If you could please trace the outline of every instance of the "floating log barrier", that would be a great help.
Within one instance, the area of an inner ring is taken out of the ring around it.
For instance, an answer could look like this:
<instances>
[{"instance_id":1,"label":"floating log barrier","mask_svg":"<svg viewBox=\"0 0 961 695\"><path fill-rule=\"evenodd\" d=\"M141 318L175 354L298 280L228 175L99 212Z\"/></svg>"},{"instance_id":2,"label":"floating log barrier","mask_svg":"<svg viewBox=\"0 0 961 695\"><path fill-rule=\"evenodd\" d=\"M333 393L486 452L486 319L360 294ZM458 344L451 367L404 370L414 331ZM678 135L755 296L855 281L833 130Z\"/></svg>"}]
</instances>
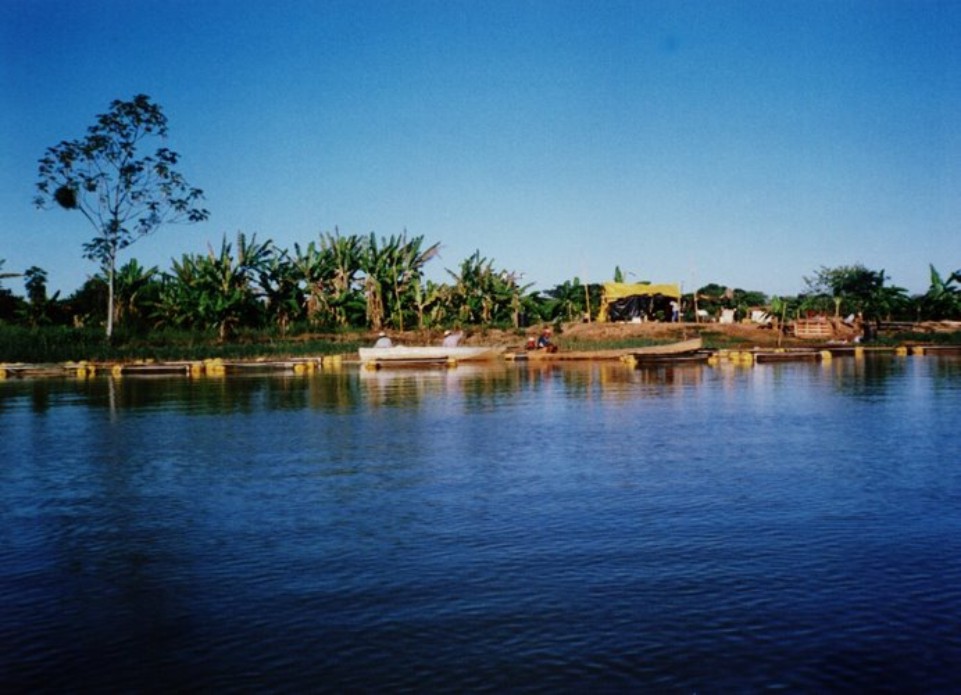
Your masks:
<instances>
[{"instance_id":1,"label":"floating log barrier","mask_svg":"<svg viewBox=\"0 0 961 695\"><path fill-rule=\"evenodd\" d=\"M759 364L766 363L819 361L824 358L825 351L817 350L808 350L761 351L754 351L753 356L754 362Z\"/></svg>"}]
</instances>

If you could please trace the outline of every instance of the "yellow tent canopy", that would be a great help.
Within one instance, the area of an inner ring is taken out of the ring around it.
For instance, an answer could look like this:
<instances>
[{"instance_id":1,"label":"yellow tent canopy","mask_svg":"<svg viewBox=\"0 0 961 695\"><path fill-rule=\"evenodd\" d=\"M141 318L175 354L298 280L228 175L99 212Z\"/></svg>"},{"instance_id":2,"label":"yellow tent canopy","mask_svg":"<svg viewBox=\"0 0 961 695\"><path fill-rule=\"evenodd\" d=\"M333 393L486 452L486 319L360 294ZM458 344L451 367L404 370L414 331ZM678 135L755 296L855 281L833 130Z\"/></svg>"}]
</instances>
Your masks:
<instances>
[{"instance_id":1,"label":"yellow tent canopy","mask_svg":"<svg viewBox=\"0 0 961 695\"><path fill-rule=\"evenodd\" d=\"M680 286L673 284L658 284L618 283L612 282L602 284L602 291L601 304L597 318L598 323L617 319L611 317L611 305L622 306L631 304L633 314L641 310L649 313L654 306L657 298L680 300L681 296Z\"/></svg>"}]
</instances>

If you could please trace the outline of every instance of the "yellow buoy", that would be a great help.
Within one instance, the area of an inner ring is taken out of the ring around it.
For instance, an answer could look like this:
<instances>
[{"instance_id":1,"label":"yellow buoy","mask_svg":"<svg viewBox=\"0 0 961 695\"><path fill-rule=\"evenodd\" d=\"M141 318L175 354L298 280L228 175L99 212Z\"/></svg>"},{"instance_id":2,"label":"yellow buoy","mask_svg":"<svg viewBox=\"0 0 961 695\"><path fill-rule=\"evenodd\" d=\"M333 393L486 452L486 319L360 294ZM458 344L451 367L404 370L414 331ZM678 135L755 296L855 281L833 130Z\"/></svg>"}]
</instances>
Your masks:
<instances>
[{"instance_id":1,"label":"yellow buoy","mask_svg":"<svg viewBox=\"0 0 961 695\"><path fill-rule=\"evenodd\" d=\"M900 356L906 356L908 353L907 347L903 346L898 346L895 350L895 355Z\"/></svg>"},{"instance_id":2,"label":"yellow buoy","mask_svg":"<svg viewBox=\"0 0 961 695\"><path fill-rule=\"evenodd\" d=\"M204 366L206 375L209 376L216 377L225 376L226 370L222 359L216 358L205 360Z\"/></svg>"},{"instance_id":3,"label":"yellow buoy","mask_svg":"<svg viewBox=\"0 0 961 695\"><path fill-rule=\"evenodd\" d=\"M73 365L76 378L88 378L94 376L96 371L95 367L86 361L81 361Z\"/></svg>"},{"instance_id":4,"label":"yellow buoy","mask_svg":"<svg viewBox=\"0 0 961 695\"><path fill-rule=\"evenodd\" d=\"M326 355L320 358L320 364L323 369L335 370L340 368L342 364L342 355Z\"/></svg>"}]
</instances>

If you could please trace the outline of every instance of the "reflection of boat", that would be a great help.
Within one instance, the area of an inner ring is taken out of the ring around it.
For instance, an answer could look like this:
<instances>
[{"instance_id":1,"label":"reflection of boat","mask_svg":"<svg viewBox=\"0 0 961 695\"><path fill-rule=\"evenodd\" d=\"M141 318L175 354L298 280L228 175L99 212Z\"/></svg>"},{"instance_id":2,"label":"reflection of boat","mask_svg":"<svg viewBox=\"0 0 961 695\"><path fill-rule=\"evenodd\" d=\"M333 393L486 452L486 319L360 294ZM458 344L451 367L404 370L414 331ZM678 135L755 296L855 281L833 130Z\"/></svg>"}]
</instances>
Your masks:
<instances>
[{"instance_id":1,"label":"reflection of boat","mask_svg":"<svg viewBox=\"0 0 961 695\"><path fill-rule=\"evenodd\" d=\"M387 348L359 348L360 362L366 366L431 366L453 364L460 362L486 360L495 358L503 352L503 348L487 346L462 346L454 347L432 346L395 346Z\"/></svg>"},{"instance_id":2,"label":"reflection of boat","mask_svg":"<svg viewBox=\"0 0 961 695\"><path fill-rule=\"evenodd\" d=\"M590 350L582 351L567 351L549 352L539 349L534 349L521 352L507 353L506 359L516 361L548 362L571 361L586 361L617 360L629 355L633 349Z\"/></svg>"}]
</instances>

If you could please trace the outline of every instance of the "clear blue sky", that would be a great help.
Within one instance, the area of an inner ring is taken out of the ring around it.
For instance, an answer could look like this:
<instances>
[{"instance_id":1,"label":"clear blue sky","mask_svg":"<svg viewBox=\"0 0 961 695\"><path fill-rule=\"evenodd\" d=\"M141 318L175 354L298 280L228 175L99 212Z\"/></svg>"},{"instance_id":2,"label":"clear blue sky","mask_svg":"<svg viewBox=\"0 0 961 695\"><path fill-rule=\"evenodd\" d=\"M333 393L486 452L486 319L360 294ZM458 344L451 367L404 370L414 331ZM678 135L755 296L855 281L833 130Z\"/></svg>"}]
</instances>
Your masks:
<instances>
[{"instance_id":1,"label":"clear blue sky","mask_svg":"<svg viewBox=\"0 0 961 695\"><path fill-rule=\"evenodd\" d=\"M864 263L914 293L927 290L929 262L945 274L961 267L961 2L918 0L896 2L728 1L398 0L299 1L229 0L1 0L0 7L0 251L8 273L36 265L48 270L50 289L71 292L98 269L81 254L93 231L77 214L32 207L38 159L59 140L79 138L112 101L146 93L162 106L170 122L169 146L182 155L180 171L205 193L212 218L201 225L169 226L132 246L123 257L167 270L171 260L243 231L290 249L328 231L386 236L403 232L442 244L442 257L428 264L429 276L439 281L475 250L544 290L576 276L589 283L609 280L618 264L631 279L682 283L686 291L708 282L777 294L795 294L818 267ZM24 292L16 278L4 285Z\"/></svg>"}]
</instances>

